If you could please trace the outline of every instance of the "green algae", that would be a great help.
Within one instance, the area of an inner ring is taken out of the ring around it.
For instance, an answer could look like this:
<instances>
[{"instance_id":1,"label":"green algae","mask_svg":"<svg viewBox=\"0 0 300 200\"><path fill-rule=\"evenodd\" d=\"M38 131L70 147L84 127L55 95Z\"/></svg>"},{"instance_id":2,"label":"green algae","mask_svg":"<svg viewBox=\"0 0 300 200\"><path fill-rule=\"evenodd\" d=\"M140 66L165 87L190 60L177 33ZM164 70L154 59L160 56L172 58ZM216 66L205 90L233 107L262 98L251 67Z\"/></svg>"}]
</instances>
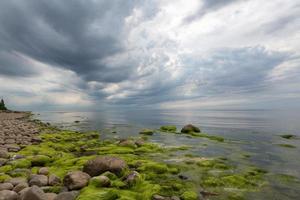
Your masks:
<instances>
[{"instance_id":1,"label":"green algae","mask_svg":"<svg viewBox=\"0 0 300 200\"><path fill-rule=\"evenodd\" d=\"M297 137L295 135L289 134L284 134L279 136L285 139L294 139Z\"/></svg>"},{"instance_id":2,"label":"green algae","mask_svg":"<svg viewBox=\"0 0 300 200\"><path fill-rule=\"evenodd\" d=\"M296 148L296 146L289 144L278 144L278 146L288 148Z\"/></svg>"},{"instance_id":3,"label":"green algae","mask_svg":"<svg viewBox=\"0 0 300 200\"><path fill-rule=\"evenodd\" d=\"M139 132L139 134L148 135L153 135L154 133L154 131L150 129L143 129L143 130Z\"/></svg>"},{"instance_id":4,"label":"green algae","mask_svg":"<svg viewBox=\"0 0 300 200\"><path fill-rule=\"evenodd\" d=\"M160 131L167 132L169 132L176 133L177 129L177 127L172 125L168 125L166 126L162 126L160 127Z\"/></svg>"},{"instance_id":5,"label":"green algae","mask_svg":"<svg viewBox=\"0 0 300 200\"><path fill-rule=\"evenodd\" d=\"M185 192L181 195L181 199L186 200L197 200L198 198L197 192L196 194L194 191L187 191Z\"/></svg>"}]
</instances>

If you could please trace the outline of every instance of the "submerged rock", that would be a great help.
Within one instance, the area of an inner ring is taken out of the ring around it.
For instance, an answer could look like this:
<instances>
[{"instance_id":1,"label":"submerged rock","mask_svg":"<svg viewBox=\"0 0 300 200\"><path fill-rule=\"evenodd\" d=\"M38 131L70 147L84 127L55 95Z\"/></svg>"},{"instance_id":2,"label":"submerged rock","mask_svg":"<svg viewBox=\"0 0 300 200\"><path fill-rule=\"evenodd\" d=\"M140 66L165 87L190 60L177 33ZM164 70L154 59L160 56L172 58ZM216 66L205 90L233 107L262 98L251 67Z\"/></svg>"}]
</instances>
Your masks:
<instances>
[{"instance_id":1,"label":"submerged rock","mask_svg":"<svg viewBox=\"0 0 300 200\"><path fill-rule=\"evenodd\" d=\"M97 157L93 159L88 161L84 166L83 171L87 173L91 176L97 176L107 171L120 175L122 172L127 166L126 162L120 158L108 156L103 156L101 157Z\"/></svg>"},{"instance_id":2,"label":"submerged rock","mask_svg":"<svg viewBox=\"0 0 300 200\"><path fill-rule=\"evenodd\" d=\"M166 126L161 126L160 129L161 131L166 132L176 132L177 130L176 126L170 125Z\"/></svg>"},{"instance_id":3,"label":"submerged rock","mask_svg":"<svg viewBox=\"0 0 300 200\"><path fill-rule=\"evenodd\" d=\"M70 172L65 176L63 181L65 186L70 190L75 190L80 189L88 185L89 180L90 178L89 174L88 174L84 172L78 171L73 171L75 172Z\"/></svg>"},{"instance_id":4,"label":"submerged rock","mask_svg":"<svg viewBox=\"0 0 300 200\"><path fill-rule=\"evenodd\" d=\"M148 135L153 135L154 133L154 131L150 129L143 129L143 130L139 132L139 134Z\"/></svg>"},{"instance_id":5,"label":"submerged rock","mask_svg":"<svg viewBox=\"0 0 300 200\"><path fill-rule=\"evenodd\" d=\"M191 124L187 124L189 125L185 125L181 130L181 133L200 133L201 132L199 128Z\"/></svg>"}]
</instances>

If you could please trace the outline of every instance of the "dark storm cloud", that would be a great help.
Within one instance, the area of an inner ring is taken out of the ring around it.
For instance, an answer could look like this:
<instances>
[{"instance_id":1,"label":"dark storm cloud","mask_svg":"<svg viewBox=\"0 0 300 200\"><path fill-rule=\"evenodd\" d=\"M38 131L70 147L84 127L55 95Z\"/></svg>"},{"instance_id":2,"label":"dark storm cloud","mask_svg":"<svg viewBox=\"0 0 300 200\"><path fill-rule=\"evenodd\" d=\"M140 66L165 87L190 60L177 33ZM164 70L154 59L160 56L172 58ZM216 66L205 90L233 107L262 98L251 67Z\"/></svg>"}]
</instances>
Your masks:
<instances>
[{"instance_id":1,"label":"dark storm cloud","mask_svg":"<svg viewBox=\"0 0 300 200\"><path fill-rule=\"evenodd\" d=\"M129 15L134 6L134 1L96 1L88 0L64 1L56 0L52 1L40 0L30 0L26 1L10 0L5 0L0 2L0 41L1 47L0 51L6 54L12 51L18 52L41 62L60 67L72 70L87 80L106 81L110 81L117 82L126 79L129 73L124 73L120 76L107 74L108 68L101 62L103 58L110 56L123 50L123 35L122 30L125 16ZM0 73L18 73L23 74L22 63L18 65L13 65L7 61L7 65L3 64L7 58L1 63ZM96 72L102 76L95 76ZM28 73L31 73L28 67ZM9 70L6 66L10 66Z\"/></svg>"},{"instance_id":2,"label":"dark storm cloud","mask_svg":"<svg viewBox=\"0 0 300 200\"><path fill-rule=\"evenodd\" d=\"M203 0L201 6L198 8L196 12L189 16L184 19L185 24L186 23L190 23L200 18L209 12L220 9L221 8L235 2L242 1L247 1L245 0Z\"/></svg>"}]
</instances>

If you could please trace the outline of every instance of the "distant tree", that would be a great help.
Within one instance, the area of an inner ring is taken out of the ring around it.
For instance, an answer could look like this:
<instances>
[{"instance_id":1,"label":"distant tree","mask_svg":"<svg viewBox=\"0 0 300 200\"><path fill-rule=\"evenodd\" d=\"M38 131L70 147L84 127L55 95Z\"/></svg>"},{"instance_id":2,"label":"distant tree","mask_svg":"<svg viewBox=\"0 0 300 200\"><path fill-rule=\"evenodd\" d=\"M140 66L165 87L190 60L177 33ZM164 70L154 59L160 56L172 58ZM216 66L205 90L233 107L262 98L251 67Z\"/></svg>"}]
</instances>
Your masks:
<instances>
[{"instance_id":1,"label":"distant tree","mask_svg":"<svg viewBox=\"0 0 300 200\"><path fill-rule=\"evenodd\" d=\"M0 106L0 110L7 110L7 108L6 107L3 99L1 99Z\"/></svg>"}]
</instances>

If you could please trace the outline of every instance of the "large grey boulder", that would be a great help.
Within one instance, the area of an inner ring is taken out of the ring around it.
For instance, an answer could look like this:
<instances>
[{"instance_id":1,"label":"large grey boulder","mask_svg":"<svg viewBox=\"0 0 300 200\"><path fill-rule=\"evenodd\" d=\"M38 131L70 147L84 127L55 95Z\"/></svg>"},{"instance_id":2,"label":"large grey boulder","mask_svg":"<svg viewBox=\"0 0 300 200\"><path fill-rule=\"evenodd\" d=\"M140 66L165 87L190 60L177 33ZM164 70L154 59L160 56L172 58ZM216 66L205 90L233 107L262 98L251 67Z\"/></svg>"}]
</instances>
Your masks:
<instances>
[{"instance_id":1,"label":"large grey boulder","mask_svg":"<svg viewBox=\"0 0 300 200\"><path fill-rule=\"evenodd\" d=\"M32 186L32 187L24 189L25 191L21 193L20 198L21 196L21 200L48 200L46 195L43 191L43 190L36 186Z\"/></svg>"},{"instance_id":2,"label":"large grey boulder","mask_svg":"<svg viewBox=\"0 0 300 200\"><path fill-rule=\"evenodd\" d=\"M88 185L89 180L91 177L87 173L80 171L72 171L74 172L70 172L65 176L63 181L65 186L70 190L77 190L82 188Z\"/></svg>"},{"instance_id":3,"label":"large grey boulder","mask_svg":"<svg viewBox=\"0 0 300 200\"><path fill-rule=\"evenodd\" d=\"M122 172L127 166L126 162L120 158L108 156L100 156L88 161L84 166L83 171L87 173L91 176L97 176L107 171L109 171L118 175L122 173Z\"/></svg>"},{"instance_id":4,"label":"large grey boulder","mask_svg":"<svg viewBox=\"0 0 300 200\"><path fill-rule=\"evenodd\" d=\"M18 196L16 192L8 190L3 190L1 191L0 192L0 200L18 200Z\"/></svg>"},{"instance_id":5,"label":"large grey boulder","mask_svg":"<svg viewBox=\"0 0 300 200\"><path fill-rule=\"evenodd\" d=\"M30 176L29 185L31 186L35 185L40 187L45 186L49 185L48 184L48 177L44 175L39 175L35 174Z\"/></svg>"}]
</instances>

